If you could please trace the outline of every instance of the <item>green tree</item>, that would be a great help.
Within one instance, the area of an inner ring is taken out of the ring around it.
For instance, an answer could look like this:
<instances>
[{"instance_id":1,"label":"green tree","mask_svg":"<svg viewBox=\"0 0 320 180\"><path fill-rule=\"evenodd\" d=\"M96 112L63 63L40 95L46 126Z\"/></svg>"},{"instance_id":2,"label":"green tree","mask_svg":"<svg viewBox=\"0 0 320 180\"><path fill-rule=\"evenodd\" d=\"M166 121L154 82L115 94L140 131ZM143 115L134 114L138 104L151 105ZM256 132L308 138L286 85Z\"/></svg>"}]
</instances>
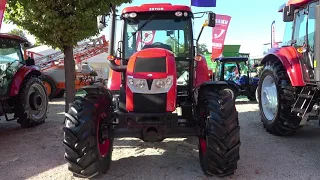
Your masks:
<instances>
[{"instance_id":1,"label":"green tree","mask_svg":"<svg viewBox=\"0 0 320 180\"><path fill-rule=\"evenodd\" d=\"M26 34L22 29L17 28L15 29L14 29L8 32L10 34L17 35L26 39L27 39Z\"/></svg>"},{"instance_id":2,"label":"green tree","mask_svg":"<svg viewBox=\"0 0 320 180\"><path fill-rule=\"evenodd\" d=\"M97 22L97 16L107 14L110 10L110 2L114 5L118 6L124 3L130 3L132 0L8 0L5 15L5 21L10 22L26 30L38 38L40 42L58 48L64 52L65 58L65 74L66 96L66 104L65 111L68 111L68 104L74 100L75 92L75 63L73 57L73 47L80 41L95 35L98 33Z\"/></svg>"},{"instance_id":3,"label":"green tree","mask_svg":"<svg viewBox=\"0 0 320 180\"><path fill-rule=\"evenodd\" d=\"M201 45L199 42L199 53L203 55L204 54L210 53L209 52L207 46L207 45L202 43Z\"/></svg>"}]
</instances>

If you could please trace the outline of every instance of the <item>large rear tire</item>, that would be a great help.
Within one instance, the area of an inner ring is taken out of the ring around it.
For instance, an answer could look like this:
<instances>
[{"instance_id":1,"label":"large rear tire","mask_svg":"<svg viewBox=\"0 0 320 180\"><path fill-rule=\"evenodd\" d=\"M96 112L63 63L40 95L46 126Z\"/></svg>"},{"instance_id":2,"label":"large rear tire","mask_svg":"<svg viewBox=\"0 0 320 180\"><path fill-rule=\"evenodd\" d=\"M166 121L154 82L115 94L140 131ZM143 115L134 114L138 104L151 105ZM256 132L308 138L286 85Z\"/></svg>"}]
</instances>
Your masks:
<instances>
[{"instance_id":1,"label":"large rear tire","mask_svg":"<svg viewBox=\"0 0 320 180\"><path fill-rule=\"evenodd\" d=\"M23 81L20 88L19 93L17 96L17 100L15 103L15 115L18 119L18 123L24 128L32 127L37 125L44 124L46 117L47 119L48 99L47 92L45 87L42 82L38 77L27 76Z\"/></svg>"},{"instance_id":2,"label":"large rear tire","mask_svg":"<svg viewBox=\"0 0 320 180\"><path fill-rule=\"evenodd\" d=\"M105 93L103 94L95 92L90 92L84 97L76 97L74 102L70 105L70 109L66 115L66 125L63 129L64 133L65 159L68 161L68 169L76 176L87 178L93 177L99 174L103 174L107 172L110 166L113 147L113 140L111 136L111 129L110 125L111 113L111 108L112 102L109 95Z\"/></svg>"},{"instance_id":3,"label":"large rear tire","mask_svg":"<svg viewBox=\"0 0 320 180\"><path fill-rule=\"evenodd\" d=\"M42 75L41 77L41 81L42 80L44 85L45 85L49 99L50 100L54 99L57 91L56 83L55 82L50 76L46 75Z\"/></svg>"},{"instance_id":4,"label":"large rear tire","mask_svg":"<svg viewBox=\"0 0 320 180\"><path fill-rule=\"evenodd\" d=\"M65 89L59 89L55 96L55 98L63 98L65 93Z\"/></svg>"},{"instance_id":5,"label":"large rear tire","mask_svg":"<svg viewBox=\"0 0 320 180\"><path fill-rule=\"evenodd\" d=\"M199 137L199 155L201 167L205 174L212 176L212 175L216 175L220 177L231 175L234 173L237 168L237 163L240 158L239 152L240 148L240 128L238 120L238 113L235 106L235 101L229 96L227 92L223 90L219 92L211 89L207 89L200 92L199 103L200 102L199 113L201 120L205 122L205 126L203 130L204 137Z\"/></svg>"},{"instance_id":6,"label":"large rear tire","mask_svg":"<svg viewBox=\"0 0 320 180\"><path fill-rule=\"evenodd\" d=\"M300 128L299 123L301 120L301 118L291 113L291 110L295 102L296 96L296 90L291 84L290 80L284 67L280 61L276 60L272 60L267 62L262 70L259 82L258 89L258 99L260 112L261 116L261 120L264 126L269 133L276 135L292 135Z\"/></svg>"}]
</instances>

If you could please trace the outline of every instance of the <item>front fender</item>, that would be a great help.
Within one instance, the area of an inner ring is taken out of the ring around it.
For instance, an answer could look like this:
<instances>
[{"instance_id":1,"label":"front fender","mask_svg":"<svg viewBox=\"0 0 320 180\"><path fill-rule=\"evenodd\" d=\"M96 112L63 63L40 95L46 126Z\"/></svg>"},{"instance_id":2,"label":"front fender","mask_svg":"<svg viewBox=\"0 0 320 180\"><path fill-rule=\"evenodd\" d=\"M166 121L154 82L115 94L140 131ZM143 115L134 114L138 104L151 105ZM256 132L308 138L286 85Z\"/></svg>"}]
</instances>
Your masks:
<instances>
[{"instance_id":1,"label":"front fender","mask_svg":"<svg viewBox=\"0 0 320 180\"><path fill-rule=\"evenodd\" d=\"M205 81L194 89L194 100L197 105L198 101L198 98L199 92L203 91L201 90L207 88L218 89L222 89L223 87L230 86L227 82L223 81Z\"/></svg>"},{"instance_id":2,"label":"front fender","mask_svg":"<svg viewBox=\"0 0 320 180\"><path fill-rule=\"evenodd\" d=\"M298 54L295 48L291 46L287 46L287 47L276 48L270 49L268 54L262 59L261 64L265 64L268 61L277 59L281 61L286 70L292 85L293 86L305 86L305 83L303 77L301 65L299 59L300 59Z\"/></svg>"},{"instance_id":3,"label":"front fender","mask_svg":"<svg viewBox=\"0 0 320 180\"><path fill-rule=\"evenodd\" d=\"M41 74L39 67L35 66L22 66L15 74L13 78L13 79L9 93L9 96L16 96L19 92L21 85L23 81L27 75L33 75L40 76Z\"/></svg>"}]
</instances>

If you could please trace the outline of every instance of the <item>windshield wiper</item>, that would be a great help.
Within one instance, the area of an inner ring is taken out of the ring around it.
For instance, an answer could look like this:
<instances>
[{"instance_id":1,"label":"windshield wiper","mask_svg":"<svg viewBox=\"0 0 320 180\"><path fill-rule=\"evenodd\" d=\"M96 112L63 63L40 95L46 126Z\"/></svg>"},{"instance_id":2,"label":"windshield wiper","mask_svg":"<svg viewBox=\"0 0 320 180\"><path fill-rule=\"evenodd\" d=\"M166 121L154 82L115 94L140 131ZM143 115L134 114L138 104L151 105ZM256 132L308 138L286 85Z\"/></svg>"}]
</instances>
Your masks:
<instances>
[{"instance_id":1,"label":"windshield wiper","mask_svg":"<svg viewBox=\"0 0 320 180\"><path fill-rule=\"evenodd\" d=\"M138 33L136 32L138 32L143 28L150 22L151 22L151 21L155 15L154 13L152 16L150 16L148 20L143 24L142 25L141 27L136 30L138 31L135 31L132 35L128 40L129 40L134 36Z\"/></svg>"}]
</instances>

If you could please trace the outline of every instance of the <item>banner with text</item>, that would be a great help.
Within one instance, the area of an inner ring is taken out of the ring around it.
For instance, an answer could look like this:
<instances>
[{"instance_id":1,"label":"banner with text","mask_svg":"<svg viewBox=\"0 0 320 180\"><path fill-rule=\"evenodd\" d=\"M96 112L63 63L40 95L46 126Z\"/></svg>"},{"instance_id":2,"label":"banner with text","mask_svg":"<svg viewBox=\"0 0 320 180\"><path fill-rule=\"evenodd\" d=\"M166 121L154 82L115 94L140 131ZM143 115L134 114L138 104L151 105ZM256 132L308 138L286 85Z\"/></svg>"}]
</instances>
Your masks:
<instances>
[{"instance_id":1,"label":"banner with text","mask_svg":"<svg viewBox=\"0 0 320 180\"><path fill-rule=\"evenodd\" d=\"M271 44L272 48L278 48L279 46L278 42L276 42L275 33L275 21L272 22L271 31Z\"/></svg>"},{"instance_id":2,"label":"banner with text","mask_svg":"<svg viewBox=\"0 0 320 180\"><path fill-rule=\"evenodd\" d=\"M231 17L227 15L221 15L217 14L216 17L216 25L212 30L212 54L211 58L213 62L214 60L214 59L221 56L223 52L225 38L227 33L228 28L230 23Z\"/></svg>"},{"instance_id":3,"label":"banner with text","mask_svg":"<svg viewBox=\"0 0 320 180\"><path fill-rule=\"evenodd\" d=\"M6 0L0 0L0 28L1 30L2 20L3 22L4 13L6 5Z\"/></svg>"}]
</instances>

